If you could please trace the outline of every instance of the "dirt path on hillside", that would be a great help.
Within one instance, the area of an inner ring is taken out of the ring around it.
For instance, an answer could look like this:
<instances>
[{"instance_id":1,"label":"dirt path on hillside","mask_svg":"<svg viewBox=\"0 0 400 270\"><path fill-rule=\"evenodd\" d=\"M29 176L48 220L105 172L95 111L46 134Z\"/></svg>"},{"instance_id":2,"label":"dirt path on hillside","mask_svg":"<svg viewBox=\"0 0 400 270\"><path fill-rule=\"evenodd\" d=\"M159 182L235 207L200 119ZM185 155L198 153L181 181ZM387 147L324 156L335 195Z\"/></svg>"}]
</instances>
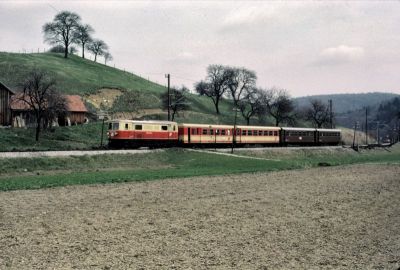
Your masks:
<instances>
[{"instance_id":1,"label":"dirt path on hillside","mask_svg":"<svg viewBox=\"0 0 400 270\"><path fill-rule=\"evenodd\" d=\"M397 269L400 265L400 165L357 165L294 171L194 178L138 183L80 186L28 191L0 192L0 269L211 269Z\"/></svg>"}]
</instances>

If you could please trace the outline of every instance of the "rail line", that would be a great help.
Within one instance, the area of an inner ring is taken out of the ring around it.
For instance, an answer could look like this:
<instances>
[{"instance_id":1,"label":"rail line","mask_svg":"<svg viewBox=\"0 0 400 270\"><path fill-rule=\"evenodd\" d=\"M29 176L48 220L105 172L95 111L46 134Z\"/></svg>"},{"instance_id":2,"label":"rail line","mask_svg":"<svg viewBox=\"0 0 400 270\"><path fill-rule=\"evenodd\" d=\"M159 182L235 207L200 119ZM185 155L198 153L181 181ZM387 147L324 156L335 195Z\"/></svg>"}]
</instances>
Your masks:
<instances>
[{"instance_id":1,"label":"rail line","mask_svg":"<svg viewBox=\"0 0 400 270\"><path fill-rule=\"evenodd\" d=\"M0 159L5 158L23 158L46 157L58 157L79 156L83 156L87 155L91 156L95 155L114 154L138 154L153 153L158 152L165 151L166 148L149 149L150 148L141 148L139 149L109 150L83 150L61 151L38 151L16 152L0 152ZM344 147L342 146L307 146L305 147L265 147L243 148L235 148L234 152L247 151L259 151L272 150L272 151L285 149L287 150L314 149L312 150L333 149L339 149ZM209 153L216 153L225 154L231 156L236 156L231 154L230 155L231 148L184 148L184 149L196 151L201 151Z\"/></svg>"}]
</instances>

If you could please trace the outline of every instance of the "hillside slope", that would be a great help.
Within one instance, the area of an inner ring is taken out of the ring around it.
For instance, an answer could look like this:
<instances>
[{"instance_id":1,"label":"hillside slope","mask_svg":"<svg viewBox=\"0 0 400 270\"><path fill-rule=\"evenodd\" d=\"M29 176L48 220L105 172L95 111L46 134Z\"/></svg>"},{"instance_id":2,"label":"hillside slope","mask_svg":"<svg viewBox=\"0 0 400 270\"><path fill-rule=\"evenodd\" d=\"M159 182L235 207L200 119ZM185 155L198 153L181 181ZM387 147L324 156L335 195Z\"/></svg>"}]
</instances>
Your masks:
<instances>
[{"instance_id":1,"label":"hillside slope","mask_svg":"<svg viewBox=\"0 0 400 270\"><path fill-rule=\"evenodd\" d=\"M44 53L22 54L0 52L0 80L12 89L18 89L18 85L23 81L27 73L36 68L51 72L57 82L57 87L60 92L67 94L78 94L84 97L87 101L91 101L94 95L97 99L102 97L104 89L120 93L123 100L125 91L135 91L141 94L139 104L140 108L136 108L145 119L167 119L166 112L161 110L161 94L167 91L165 87L130 73L121 70L72 55L67 59L63 58L63 54L51 53ZM234 114L232 110L232 105L230 100L223 100L220 104L221 115L216 115L212 101L207 97L190 94L188 96L189 111L179 114L176 118L177 121L190 121L200 123L233 123ZM134 110L124 107L120 108L117 106L116 110L124 115L125 112ZM244 120L239 117L237 123L244 123ZM153 112L158 110L158 113L148 113L150 108Z\"/></svg>"},{"instance_id":2,"label":"hillside slope","mask_svg":"<svg viewBox=\"0 0 400 270\"><path fill-rule=\"evenodd\" d=\"M54 53L42 53L26 54L8 53L0 52L0 81L12 88L17 88L28 72L36 67L53 73L57 83L57 87L61 92L71 94L86 94L93 93L100 88L114 88L139 91L146 91L154 93L159 93L163 91L165 87L149 81L133 74L79 57L71 54L68 59L63 58L62 54Z\"/></svg>"},{"instance_id":3,"label":"hillside slope","mask_svg":"<svg viewBox=\"0 0 400 270\"><path fill-rule=\"evenodd\" d=\"M362 108L366 106L373 106L378 105L383 102L391 99L399 95L392 93L384 93L375 92L371 93L345 94L319 95L300 97L295 99L299 106L309 106L309 100L313 99L317 99L321 100L326 103L331 99L332 100L335 113L342 113L357 110Z\"/></svg>"}]
</instances>

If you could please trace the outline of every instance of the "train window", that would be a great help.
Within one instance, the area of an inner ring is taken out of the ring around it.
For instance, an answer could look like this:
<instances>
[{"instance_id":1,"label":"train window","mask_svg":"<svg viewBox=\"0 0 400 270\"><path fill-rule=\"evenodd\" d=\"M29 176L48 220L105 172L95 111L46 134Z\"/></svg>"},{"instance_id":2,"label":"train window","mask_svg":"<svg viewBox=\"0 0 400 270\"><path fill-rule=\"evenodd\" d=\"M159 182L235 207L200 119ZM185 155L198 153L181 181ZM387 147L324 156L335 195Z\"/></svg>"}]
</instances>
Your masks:
<instances>
[{"instance_id":1,"label":"train window","mask_svg":"<svg viewBox=\"0 0 400 270\"><path fill-rule=\"evenodd\" d=\"M220 130L218 129L216 129L216 135L219 135L220 134Z\"/></svg>"},{"instance_id":2,"label":"train window","mask_svg":"<svg viewBox=\"0 0 400 270\"><path fill-rule=\"evenodd\" d=\"M165 131L168 130L168 126L164 125L163 126L162 124L161 129Z\"/></svg>"},{"instance_id":3,"label":"train window","mask_svg":"<svg viewBox=\"0 0 400 270\"><path fill-rule=\"evenodd\" d=\"M128 124L127 122L125 125L125 130L128 130L129 129Z\"/></svg>"},{"instance_id":4,"label":"train window","mask_svg":"<svg viewBox=\"0 0 400 270\"><path fill-rule=\"evenodd\" d=\"M263 131L260 130L259 132L259 136L262 136L263 135Z\"/></svg>"},{"instance_id":5,"label":"train window","mask_svg":"<svg viewBox=\"0 0 400 270\"><path fill-rule=\"evenodd\" d=\"M226 135L226 130L221 130L221 135ZM228 132L229 133L229 129ZM229 135L230 134L228 134L228 135Z\"/></svg>"},{"instance_id":6,"label":"train window","mask_svg":"<svg viewBox=\"0 0 400 270\"><path fill-rule=\"evenodd\" d=\"M241 133L240 129L237 129L236 131L236 135L239 136Z\"/></svg>"},{"instance_id":7,"label":"train window","mask_svg":"<svg viewBox=\"0 0 400 270\"><path fill-rule=\"evenodd\" d=\"M252 136L252 130L248 130L248 136Z\"/></svg>"},{"instance_id":8,"label":"train window","mask_svg":"<svg viewBox=\"0 0 400 270\"><path fill-rule=\"evenodd\" d=\"M214 130L212 129L210 129L210 135L213 135L214 134Z\"/></svg>"},{"instance_id":9,"label":"train window","mask_svg":"<svg viewBox=\"0 0 400 270\"><path fill-rule=\"evenodd\" d=\"M268 131L264 131L263 134L264 136L268 136Z\"/></svg>"},{"instance_id":10,"label":"train window","mask_svg":"<svg viewBox=\"0 0 400 270\"><path fill-rule=\"evenodd\" d=\"M112 123L112 128L110 129L115 130L119 130L119 123Z\"/></svg>"},{"instance_id":11,"label":"train window","mask_svg":"<svg viewBox=\"0 0 400 270\"><path fill-rule=\"evenodd\" d=\"M108 128L110 131L112 128L112 123L109 123Z\"/></svg>"},{"instance_id":12,"label":"train window","mask_svg":"<svg viewBox=\"0 0 400 270\"><path fill-rule=\"evenodd\" d=\"M208 134L207 129L203 129L202 133L203 135L207 135Z\"/></svg>"},{"instance_id":13,"label":"train window","mask_svg":"<svg viewBox=\"0 0 400 270\"><path fill-rule=\"evenodd\" d=\"M273 131L268 131L269 135L267 136L273 136Z\"/></svg>"},{"instance_id":14,"label":"train window","mask_svg":"<svg viewBox=\"0 0 400 270\"><path fill-rule=\"evenodd\" d=\"M142 130L142 125L135 125L135 130Z\"/></svg>"},{"instance_id":15,"label":"train window","mask_svg":"<svg viewBox=\"0 0 400 270\"><path fill-rule=\"evenodd\" d=\"M246 130L242 130L242 136L246 136L247 135L247 131Z\"/></svg>"},{"instance_id":16,"label":"train window","mask_svg":"<svg viewBox=\"0 0 400 270\"><path fill-rule=\"evenodd\" d=\"M274 131L274 136L278 136L278 131Z\"/></svg>"}]
</instances>

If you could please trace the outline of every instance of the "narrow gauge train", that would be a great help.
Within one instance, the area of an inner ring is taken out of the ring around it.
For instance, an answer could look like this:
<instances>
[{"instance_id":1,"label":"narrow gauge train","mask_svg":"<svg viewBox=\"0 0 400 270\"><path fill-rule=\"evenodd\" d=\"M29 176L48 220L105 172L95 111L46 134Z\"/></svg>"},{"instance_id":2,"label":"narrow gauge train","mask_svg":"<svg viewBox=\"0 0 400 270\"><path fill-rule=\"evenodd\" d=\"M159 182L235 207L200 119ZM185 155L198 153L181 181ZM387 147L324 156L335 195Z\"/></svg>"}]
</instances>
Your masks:
<instances>
[{"instance_id":1,"label":"narrow gauge train","mask_svg":"<svg viewBox=\"0 0 400 270\"><path fill-rule=\"evenodd\" d=\"M162 147L173 146L222 146L230 146L235 139L236 146L259 145L267 146L282 145L338 145L341 140L341 130L337 129L326 129L304 128L256 126L248 126L236 125L236 134L233 133L234 129L234 125L194 124L184 123L180 124L168 121L146 121L124 120L110 120L108 131L109 147L114 148Z\"/></svg>"}]
</instances>

